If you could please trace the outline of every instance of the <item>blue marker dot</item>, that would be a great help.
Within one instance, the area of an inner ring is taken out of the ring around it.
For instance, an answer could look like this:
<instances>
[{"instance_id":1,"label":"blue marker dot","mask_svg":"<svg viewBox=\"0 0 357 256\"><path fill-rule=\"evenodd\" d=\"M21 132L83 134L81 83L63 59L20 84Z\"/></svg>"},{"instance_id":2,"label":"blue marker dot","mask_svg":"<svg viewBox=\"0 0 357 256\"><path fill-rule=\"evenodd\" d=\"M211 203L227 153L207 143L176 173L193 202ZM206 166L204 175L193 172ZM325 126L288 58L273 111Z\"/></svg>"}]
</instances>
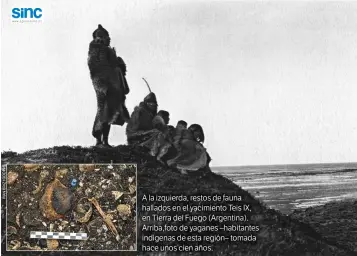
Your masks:
<instances>
[{"instance_id":1,"label":"blue marker dot","mask_svg":"<svg viewBox=\"0 0 357 256\"><path fill-rule=\"evenodd\" d=\"M74 187L77 185L77 179L72 179L71 182L71 186Z\"/></svg>"}]
</instances>

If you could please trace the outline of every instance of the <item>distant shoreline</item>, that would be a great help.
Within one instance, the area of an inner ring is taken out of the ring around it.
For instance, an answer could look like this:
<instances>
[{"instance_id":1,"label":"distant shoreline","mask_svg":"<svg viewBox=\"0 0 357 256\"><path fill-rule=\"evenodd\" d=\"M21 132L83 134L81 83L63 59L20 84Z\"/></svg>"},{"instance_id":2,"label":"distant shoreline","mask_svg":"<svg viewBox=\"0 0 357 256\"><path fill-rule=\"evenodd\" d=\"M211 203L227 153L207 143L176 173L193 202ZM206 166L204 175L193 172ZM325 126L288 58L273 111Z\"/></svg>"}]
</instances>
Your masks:
<instances>
[{"instance_id":1,"label":"distant shoreline","mask_svg":"<svg viewBox=\"0 0 357 256\"><path fill-rule=\"evenodd\" d=\"M285 214L290 214L295 210L306 209L310 207L320 206L335 201L342 201L350 199L357 198L357 192L355 188L357 187L357 163L346 163L338 164L333 164L294 165L266 166L261 166L212 168L215 173L222 175L249 192L257 198L261 200L270 207L278 210Z\"/></svg>"}]
</instances>

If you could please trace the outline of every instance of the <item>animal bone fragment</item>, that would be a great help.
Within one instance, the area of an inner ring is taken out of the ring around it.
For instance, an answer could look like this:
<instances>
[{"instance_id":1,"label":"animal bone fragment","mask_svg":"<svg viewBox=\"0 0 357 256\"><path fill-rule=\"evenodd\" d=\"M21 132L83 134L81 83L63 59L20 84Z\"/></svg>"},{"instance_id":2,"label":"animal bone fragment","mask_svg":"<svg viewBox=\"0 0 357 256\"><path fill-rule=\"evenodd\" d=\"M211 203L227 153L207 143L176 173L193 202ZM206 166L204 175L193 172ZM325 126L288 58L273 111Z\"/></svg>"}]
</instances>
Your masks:
<instances>
[{"instance_id":1,"label":"animal bone fragment","mask_svg":"<svg viewBox=\"0 0 357 256\"><path fill-rule=\"evenodd\" d=\"M100 206L98 202L95 198L92 198L88 200L95 206L99 213L100 214L107 225L108 227L116 237L119 235L117 230L114 225L111 219L111 215L108 215L104 213Z\"/></svg>"},{"instance_id":2,"label":"animal bone fragment","mask_svg":"<svg viewBox=\"0 0 357 256\"><path fill-rule=\"evenodd\" d=\"M44 181L45 177L49 175L49 172L45 170L41 171L39 179L39 184L35 190L31 192L34 194L36 194L40 192L42 188L43 184L43 179Z\"/></svg>"}]
</instances>

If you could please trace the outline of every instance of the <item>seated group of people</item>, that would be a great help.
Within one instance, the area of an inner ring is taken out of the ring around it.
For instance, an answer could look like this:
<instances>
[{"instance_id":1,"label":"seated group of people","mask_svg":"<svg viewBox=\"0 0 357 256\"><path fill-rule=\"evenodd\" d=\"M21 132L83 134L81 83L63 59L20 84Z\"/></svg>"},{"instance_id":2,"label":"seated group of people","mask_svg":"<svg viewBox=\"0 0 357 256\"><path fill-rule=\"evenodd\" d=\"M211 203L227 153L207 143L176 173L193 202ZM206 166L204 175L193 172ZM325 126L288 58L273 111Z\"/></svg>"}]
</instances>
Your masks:
<instances>
[{"instance_id":1,"label":"seated group of people","mask_svg":"<svg viewBox=\"0 0 357 256\"><path fill-rule=\"evenodd\" d=\"M176 128L169 124L170 117L168 112L164 110L158 111L158 106L155 94L151 92L144 99L134 110L126 127L127 140L129 145L136 145L144 147L148 149L150 154L155 157L159 161L171 167L175 167L185 173L187 170L194 171L203 168L208 165L211 159L203 145L204 139L204 135L202 127L197 124L193 124L188 127L186 122L182 120L178 122Z\"/></svg>"}]
</instances>

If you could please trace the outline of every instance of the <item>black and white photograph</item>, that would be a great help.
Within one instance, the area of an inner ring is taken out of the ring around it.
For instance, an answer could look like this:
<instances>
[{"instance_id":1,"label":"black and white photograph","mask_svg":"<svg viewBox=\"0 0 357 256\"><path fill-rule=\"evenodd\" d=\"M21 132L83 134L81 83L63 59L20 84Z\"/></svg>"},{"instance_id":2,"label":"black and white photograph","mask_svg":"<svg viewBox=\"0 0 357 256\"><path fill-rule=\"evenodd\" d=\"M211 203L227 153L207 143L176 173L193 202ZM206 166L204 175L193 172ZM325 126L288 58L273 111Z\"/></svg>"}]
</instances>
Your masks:
<instances>
[{"instance_id":1,"label":"black and white photograph","mask_svg":"<svg viewBox=\"0 0 357 256\"><path fill-rule=\"evenodd\" d=\"M357 1L297 1L137 0L103 1L3 0L1 4L1 112L2 217L1 255L113 255L111 250L125 250L117 255L178 255L351 256L357 254ZM37 232L60 232L73 234L63 237L48 237ZM86 233L86 242L80 241L82 233Z\"/></svg>"}]
</instances>

